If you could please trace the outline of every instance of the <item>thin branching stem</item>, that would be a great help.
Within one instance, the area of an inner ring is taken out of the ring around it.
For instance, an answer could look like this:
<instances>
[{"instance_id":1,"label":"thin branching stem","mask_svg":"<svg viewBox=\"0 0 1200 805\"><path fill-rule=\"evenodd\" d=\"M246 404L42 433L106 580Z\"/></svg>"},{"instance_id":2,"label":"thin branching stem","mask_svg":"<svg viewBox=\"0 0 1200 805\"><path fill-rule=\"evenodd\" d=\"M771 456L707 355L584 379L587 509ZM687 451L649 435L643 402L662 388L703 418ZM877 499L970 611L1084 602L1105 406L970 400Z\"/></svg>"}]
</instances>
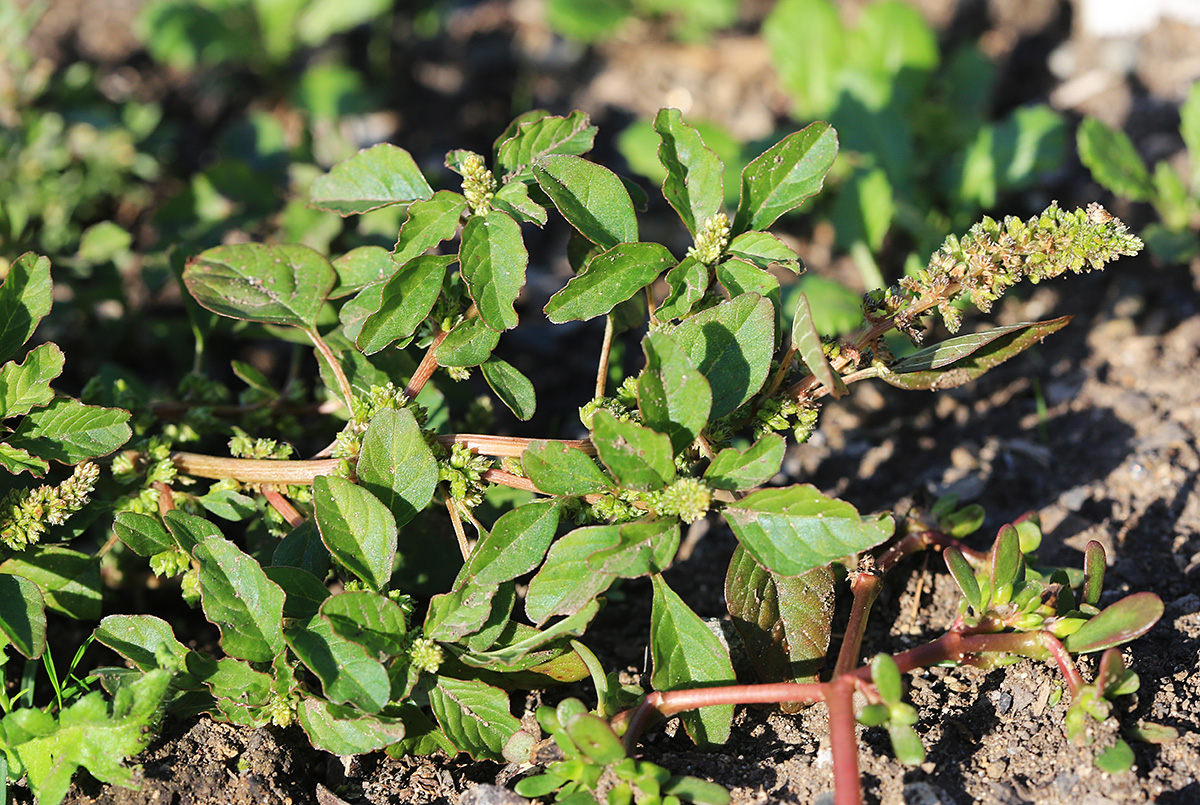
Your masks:
<instances>
[{"instance_id":1,"label":"thin branching stem","mask_svg":"<svg viewBox=\"0 0 1200 805\"><path fill-rule=\"evenodd\" d=\"M404 396L411 401L418 395L439 365L434 355L436 349L446 337L447 331L439 331L436 335L410 379L403 392Z\"/></svg>"},{"instance_id":2,"label":"thin branching stem","mask_svg":"<svg viewBox=\"0 0 1200 805\"><path fill-rule=\"evenodd\" d=\"M354 397L352 388L344 371L335 354L320 334L315 328L307 328L303 330L312 341L317 349L326 360L334 374L342 395L346 402L347 406L351 406Z\"/></svg>"},{"instance_id":3,"label":"thin branching stem","mask_svg":"<svg viewBox=\"0 0 1200 805\"><path fill-rule=\"evenodd\" d=\"M261 490L268 503L275 509L292 528L298 527L305 522L305 518L295 507L291 502L276 489L270 486L265 486Z\"/></svg>"},{"instance_id":4,"label":"thin branching stem","mask_svg":"<svg viewBox=\"0 0 1200 805\"><path fill-rule=\"evenodd\" d=\"M615 329L613 317L610 313L605 318L605 329L602 342L598 364L595 388L595 398L600 398L606 395L607 378L612 345Z\"/></svg>"}]
</instances>

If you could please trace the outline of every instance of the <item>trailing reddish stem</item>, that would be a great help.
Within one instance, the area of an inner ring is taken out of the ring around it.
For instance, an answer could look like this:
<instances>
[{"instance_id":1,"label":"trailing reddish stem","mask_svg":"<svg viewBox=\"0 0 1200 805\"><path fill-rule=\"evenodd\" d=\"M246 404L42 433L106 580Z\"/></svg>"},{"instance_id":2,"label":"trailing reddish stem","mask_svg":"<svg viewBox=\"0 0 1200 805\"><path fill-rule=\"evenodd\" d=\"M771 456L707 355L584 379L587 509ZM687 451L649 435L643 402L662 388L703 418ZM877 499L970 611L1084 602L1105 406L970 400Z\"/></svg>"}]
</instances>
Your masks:
<instances>
[{"instance_id":1,"label":"trailing reddish stem","mask_svg":"<svg viewBox=\"0 0 1200 805\"><path fill-rule=\"evenodd\" d=\"M862 641L871 608L882 587L882 574L873 567L865 567L851 573L851 585L853 598L849 618L833 675L835 679L853 670L858 664Z\"/></svg>"},{"instance_id":2,"label":"trailing reddish stem","mask_svg":"<svg viewBox=\"0 0 1200 805\"><path fill-rule=\"evenodd\" d=\"M409 400L415 399L438 366L434 353L436 349L447 335L447 331L440 331L434 338L403 392Z\"/></svg>"},{"instance_id":3,"label":"trailing reddish stem","mask_svg":"<svg viewBox=\"0 0 1200 805\"><path fill-rule=\"evenodd\" d=\"M305 522L304 516L276 489L266 485L261 491L268 502L284 519L293 529Z\"/></svg>"},{"instance_id":4,"label":"trailing reddish stem","mask_svg":"<svg viewBox=\"0 0 1200 805\"><path fill-rule=\"evenodd\" d=\"M853 707L854 680L849 676L842 676L826 684L825 699L828 711L831 750L833 765L835 805L862 805L861 782L859 771L856 723Z\"/></svg>"}]
</instances>

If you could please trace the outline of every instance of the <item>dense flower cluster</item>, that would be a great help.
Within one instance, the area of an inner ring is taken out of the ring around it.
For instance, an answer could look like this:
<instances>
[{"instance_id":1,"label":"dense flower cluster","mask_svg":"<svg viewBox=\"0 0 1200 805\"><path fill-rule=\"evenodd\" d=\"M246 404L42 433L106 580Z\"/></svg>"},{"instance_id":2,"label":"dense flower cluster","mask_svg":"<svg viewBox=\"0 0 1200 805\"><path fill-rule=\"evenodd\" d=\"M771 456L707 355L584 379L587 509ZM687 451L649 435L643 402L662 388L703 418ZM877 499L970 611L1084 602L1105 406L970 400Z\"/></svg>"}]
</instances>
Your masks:
<instances>
[{"instance_id":1,"label":"dense flower cluster","mask_svg":"<svg viewBox=\"0 0 1200 805\"><path fill-rule=\"evenodd\" d=\"M0 503L0 540L12 550L20 550L39 541L49 526L64 524L70 516L86 505L94 488L99 475L99 466L90 462L85 462L76 466L72 475L56 487L43 485L31 490L19 489L11 490Z\"/></svg>"}]
</instances>

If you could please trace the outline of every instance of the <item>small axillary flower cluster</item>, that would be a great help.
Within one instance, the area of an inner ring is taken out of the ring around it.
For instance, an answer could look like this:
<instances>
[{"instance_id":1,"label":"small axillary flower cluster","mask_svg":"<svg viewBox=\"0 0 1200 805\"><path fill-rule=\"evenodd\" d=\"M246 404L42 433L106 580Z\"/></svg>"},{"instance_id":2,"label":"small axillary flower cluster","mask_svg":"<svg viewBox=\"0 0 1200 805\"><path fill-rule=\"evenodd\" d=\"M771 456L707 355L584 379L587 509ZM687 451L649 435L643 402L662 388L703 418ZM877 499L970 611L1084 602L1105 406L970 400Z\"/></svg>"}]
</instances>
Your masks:
<instances>
[{"instance_id":1,"label":"small axillary flower cluster","mask_svg":"<svg viewBox=\"0 0 1200 805\"><path fill-rule=\"evenodd\" d=\"M460 171L463 177L462 186L462 191L473 215L485 214L490 208L490 203L498 187L498 183L493 174L486 166L483 158L475 153L466 153L460 163Z\"/></svg>"},{"instance_id":2,"label":"small axillary flower cluster","mask_svg":"<svg viewBox=\"0 0 1200 805\"><path fill-rule=\"evenodd\" d=\"M439 482L447 483L451 497L456 502L470 509L480 504L483 498L482 493L484 485L483 474L493 467L493 459L474 453L464 445L456 443L452 447L448 458L439 461Z\"/></svg>"},{"instance_id":3,"label":"small axillary flower cluster","mask_svg":"<svg viewBox=\"0 0 1200 805\"><path fill-rule=\"evenodd\" d=\"M874 321L884 316L893 316L897 328L916 343L922 338L915 319L922 313L936 305L950 331L957 331L962 316L952 303L963 292L980 311L987 312L1009 287L1025 279L1035 283L1069 272L1078 273L1098 269L1120 256L1138 254L1144 243L1128 231L1126 226L1095 202L1085 210L1065 211L1055 204L1026 222L1010 215L1000 223L988 217L971 228L961 240L951 235L931 258L928 268L899 281L900 289L870 295L866 303L868 318Z\"/></svg>"},{"instance_id":4,"label":"small axillary flower cluster","mask_svg":"<svg viewBox=\"0 0 1200 805\"><path fill-rule=\"evenodd\" d=\"M356 399L353 406L353 414L344 429L337 434L331 454L334 458L356 459L359 454L363 438L372 417L380 410L384 408L400 409L409 408L420 425L424 425L426 418L424 409L418 405L412 404L400 388L390 381L383 386L372 385L367 394Z\"/></svg>"},{"instance_id":5,"label":"small axillary flower cluster","mask_svg":"<svg viewBox=\"0 0 1200 805\"><path fill-rule=\"evenodd\" d=\"M88 502L99 475L99 467L91 462L84 462L76 466L72 475L56 487L44 485L31 490L11 490L0 504L0 540L12 550L20 550L39 541L49 526L64 524L70 516L84 507Z\"/></svg>"},{"instance_id":6,"label":"small axillary flower cluster","mask_svg":"<svg viewBox=\"0 0 1200 805\"><path fill-rule=\"evenodd\" d=\"M695 237L694 245L688 249L687 256L699 262L710 266L718 262L722 256L728 244L731 231L729 219L724 213L718 213L713 216L705 219Z\"/></svg>"},{"instance_id":7,"label":"small axillary flower cluster","mask_svg":"<svg viewBox=\"0 0 1200 805\"><path fill-rule=\"evenodd\" d=\"M686 477L677 480L668 486L649 495L647 502L654 511L663 516L676 516L682 521L689 524L701 519L707 514L712 502L712 490L698 478Z\"/></svg>"}]
</instances>

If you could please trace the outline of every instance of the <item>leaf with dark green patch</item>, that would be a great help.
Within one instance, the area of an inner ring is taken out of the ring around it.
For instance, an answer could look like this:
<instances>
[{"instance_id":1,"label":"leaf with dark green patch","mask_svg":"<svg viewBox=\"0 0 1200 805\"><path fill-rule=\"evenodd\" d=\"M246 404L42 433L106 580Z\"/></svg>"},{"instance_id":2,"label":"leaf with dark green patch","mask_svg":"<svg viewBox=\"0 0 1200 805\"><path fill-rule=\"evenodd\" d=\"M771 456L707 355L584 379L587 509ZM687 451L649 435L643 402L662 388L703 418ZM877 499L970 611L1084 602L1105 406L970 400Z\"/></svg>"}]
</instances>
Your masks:
<instances>
[{"instance_id":1,"label":"leaf with dark green patch","mask_svg":"<svg viewBox=\"0 0 1200 805\"><path fill-rule=\"evenodd\" d=\"M656 279L663 270L675 263L675 259L664 246L654 243L620 243L591 258L580 272L548 301L544 309L547 316L552 322L581 321L608 314L619 304L631 298Z\"/></svg>"},{"instance_id":2,"label":"leaf with dark green patch","mask_svg":"<svg viewBox=\"0 0 1200 805\"><path fill-rule=\"evenodd\" d=\"M447 736L460 751L464 751L476 759L501 760L504 746L512 735L521 728L521 723L510 713L508 693L479 681L458 679L438 675L435 686L428 693L429 702L438 723Z\"/></svg>"},{"instance_id":3,"label":"leaf with dark green patch","mask_svg":"<svg viewBox=\"0 0 1200 805\"><path fill-rule=\"evenodd\" d=\"M522 466L527 476L541 491L551 495L578 496L605 491L613 487L615 483L597 465L594 459L579 449L557 441L539 441L532 442L522 455Z\"/></svg>"},{"instance_id":4,"label":"leaf with dark green patch","mask_svg":"<svg viewBox=\"0 0 1200 805\"><path fill-rule=\"evenodd\" d=\"M578 110L565 117L548 115L518 123L513 132L496 146L497 168L505 173L505 180L514 179L524 182L533 180L532 165L542 158L554 154L579 156L590 151L597 131L596 127L591 125L587 114Z\"/></svg>"},{"instance_id":5,"label":"leaf with dark green patch","mask_svg":"<svg viewBox=\"0 0 1200 805\"><path fill-rule=\"evenodd\" d=\"M46 647L46 620L43 596L37 585L22 576L0 572L0 627L10 644L26 658L35 659L41 656Z\"/></svg>"},{"instance_id":6,"label":"leaf with dark green patch","mask_svg":"<svg viewBox=\"0 0 1200 805\"><path fill-rule=\"evenodd\" d=\"M575 156L555 154L544 157L533 165L533 173L540 187L551 199L567 221L587 239L608 250L619 243L632 243L638 240L637 220L629 194L620 178L606 168Z\"/></svg>"},{"instance_id":7,"label":"leaf with dark green patch","mask_svg":"<svg viewBox=\"0 0 1200 805\"><path fill-rule=\"evenodd\" d=\"M737 546L730 562L725 582L725 594L732 621L745 646L747 654L762 682L813 682L823 664L829 647L834 603L834 575L830 566L823 565L796 576L781 576L760 565L742 546ZM797 712L800 704L787 703L783 705L785 712Z\"/></svg>"},{"instance_id":8,"label":"leaf with dark green patch","mask_svg":"<svg viewBox=\"0 0 1200 805\"><path fill-rule=\"evenodd\" d=\"M672 331L675 340L709 382L713 398L710 418L718 418L731 412L756 393L765 381L770 367L775 340L775 312L770 302L756 294L745 294L689 317Z\"/></svg>"},{"instance_id":9,"label":"leaf with dark green patch","mask_svg":"<svg viewBox=\"0 0 1200 805\"><path fill-rule=\"evenodd\" d=\"M783 214L797 207L807 199L820 191L825 175L835 160L838 148L837 134L827 123L818 122L788 136L748 164L742 173L741 197L732 230L735 235L751 230L764 230Z\"/></svg>"},{"instance_id":10,"label":"leaf with dark green patch","mask_svg":"<svg viewBox=\"0 0 1200 805\"><path fill-rule=\"evenodd\" d=\"M363 320L355 338L356 346L367 355L373 354L398 341L407 341L430 313L440 294L447 268L458 259L453 255L426 255L410 259L380 290L379 306Z\"/></svg>"},{"instance_id":11,"label":"leaf with dark green patch","mask_svg":"<svg viewBox=\"0 0 1200 805\"><path fill-rule=\"evenodd\" d=\"M607 411L598 410L593 417L593 440L601 460L611 473L624 486L642 491L651 491L667 484L676 476L670 437L634 423L618 420Z\"/></svg>"},{"instance_id":12,"label":"leaf with dark green patch","mask_svg":"<svg viewBox=\"0 0 1200 805\"><path fill-rule=\"evenodd\" d=\"M272 556L272 564L277 566L294 567L305 570L322 580L328 572L330 565L330 553L322 541L318 528L313 519L309 518L288 533L279 543Z\"/></svg>"},{"instance_id":13,"label":"leaf with dark green patch","mask_svg":"<svg viewBox=\"0 0 1200 805\"><path fill-rule=\"evenodd\" d=\"M130 549L140 556L150 556L174 548L176 543L158 519L149 515L126 511L118 514L114 522L113 529L116 536Z\"/></svg>"},{"instance_id":14,"label":"leaf with dark green patch","mask_svg":"<svg viewBox=\"0 0 1200 805\"><path fill-rule=\"evenodd\" d=\"M343 217L385 207L429 198L433 193L410 154L401 148L385 142L360 151L337 164L328 172L313 182L310 191L311 206L339 213Z\"/></svg>"},{"instance_id":15,"label":"leaf with dark green patch","mask_svg":"<svg viewBox=\"0 0 1200 805\"><path fill-rule=\"evenodd\" d=\"M338 635L328 620L318 615L307 620L295 622L283 631L287 644L303 664L320 679L323 693L330 702L337 704L350 703L368 713L378 712L388 701L391 688L387 672L379 661L368 655L365 648Z\"/></svg>"},{"instance_id":16,"label":"leaf with dark green patch","mask_svg":"<svg viewBox=\"0 0 1200 805\"><path fill-rule=\"evenodd\" d=\"M1070 321L1071 315L1044 321L1009 326L982 333L958 337L927 348L897 361L894 366L879 374L880 379L896 387L912 390L937 390L954 387L974 380L989 370L1040 342L1043 338L1065 326ZM1006 331L992 336L998 330Z\"/></svg>"},{"instance_id":17,"label":"leaf with dark green patch","mask_svg":"<svg viewBox=\"0 0 1200 805\"><path fill-rule=\"evenodd\" d=\"M391 257L398 267L421 255L434 246L455 237L461 218L467 207L466 199L459 193L441 190L430 198L412 203L408 209L406 222L402 225Z\"/></svg>"},{"instance_id":18,"label":"leaf with dark green patch","mask_svg":"<svg viewBox=\"0 0 1200 805\"><path fill-rule=\"evenodd\" d=\"M531 419L536 410L536 394L533 385L524 374L507 362L492 356L480 366L483 374L488 384L501 400L518 419L525 421Z\"/></svg>"},{"instance_id":19,"label":"leaf with dark green patch","mask_svg":"<svg viewBox=\"0 0 1200 805\"><path fill-rule=\"evenodd\" d=\"M0 370L0 420L25 414L32 408L49 404L54 396L49 383L61 374L65 358L58 346L53 343L46 343L29 352L24 361L19 364L14 361L6 362Z\"/></svg>"},{"instance_id":20,"label":"leaf with dark green patch","mask_svg":"<svg viewBox=\"0 0 1200 805\"><path fill-rule=\"evenodd\" d=\"M366 489L343 478L335 476L318 476L313 483L315 515L322 539L334 558L376 591L382 589L390 579L397 549L397 529L395 520L387 506Z\"/></svg>"},{"instance_id":21,"label":"leaf with dark green patch","mask_svg":"<svg viewBox=\"0 0 1200 805\"><path fill-rule=\"evenodd\" d=\"M0 572L19 575L36 583L43 594L45 606L49 609L77 620L97 620L101 613L101 577L99 559L84 553L59 546L38 546L6 560L0 566Z\"/></svg>"},{"instance_id":22,"label":"leaf with dark green patch","mask_svg":"<svg viewBox=\"0 0 1200 805\"><path fill-rule=\"evenodd\" d=\"M337 705L315 697L304 696L297 709L298 720L314 749L340 756L347 756L370 753L394 744L404 738L405 730L403 720L376 715L368 715L349 707Z\"/></svg>"},{"instance_id":23,"label":"leaf with dark green patch","mask_svg":"<svg viewBox=\"0 0 1200 805\"><path fill-rule=\"evenodd\" d=\"M863 519L851 504L822 495L812 484L758 490L724 509L723 515L742 544L761 564L780 575L793 576L878 545L891 536L895 524L888 514Z\"/></svg>"},{"instance_id":24,"label":"leaf with dark green patch","mask_svg":"<svg viewBox=\"0 0 1200 805\"><path fill-rule=\"evenodd\" d=\"M531 579L525 601L526 614L536 624L541 624L554 615L572 615L579 611L598 595L606 590L615 579L616 575L594 572L589 568L588 561L593 554L617 544L620 538L620 526L614 525L579 527L555 541L538 573Z\"/></svg>"},{"instance_id":25,"label":"leaf with dark green patch","mask_svg":"<svg viewBox=\"0 0 1200 805\"><path fill-rule=\"evenodd\" d=\"M221 629L221 646L226 655L254 662L269 662L284 649L282 622L285 593L268 579L259 564L230 541L215 537L201 541L192 551L199 564L199 577L202 607L208 619Z\"/></svg>"},{"instance_id":26,"label":"leaf with dark green patch","mask_svg":"<svg viewBox=\"0 0 1200 805\"><path fill-rule=\"evenodd\" d=\"M128 423L130 412L120 409L86 405L76 400L62 397L52 400L48 406L31 410L21 421L15 432L7 441L11 447L28 451L37 456L69 465L75 465L85 460L109 454L127 442L132 434Z\"/></svg>"},{"instance_id":27,"label":"leaf with dark green patch","mask_svg":"<svg viewBox=\"0 0 1200 805\"><path fill-rule=\"evenodd\" d=\"M661 321L686 318L707 292L710 282L710 271L708 266L691 257L687 257L665 275L665 280L669 289L667 296L655 311L656 317Z\"/></svg>"},{"instance_id":28,"label":"leaf with dark green patch","mask_svg":"<svg viewBox=\"0 0 1200 805\"><path fill-rule=\"evenodd\" d=\"M816 329L807 297L804 293L799 293L793 321L793 338L799 355L809 370L826 389L836 398L847 393L847 388L840 375L835 374L825 354L820 334Z\"/></svg>"},{"instance_id":29,"label":"leaf with dark green patch","mask_svg":"<svg viewBox=\"0 0 1200 805\"><path fill-rule=\"evenodd\" d=\"M513 305L524 284L528 257L518 224L504 212L494 210L484 215L473 215L464 227L459 255L462 275L485 323L494 330L503 331L515 327L519 320Z\"/></svg>"},{"instance_id":30,"label":"leaf with dark green patch","mask_svg":"<svg viewBox=\"0 0 1200 805\"><path fill-rule=\"evenodd\" d=\"M704 481L714 488L732 490L750 489L764 484L780 471L786 447L786 441L777 434L769 433L744 450L732 447L723 449L716 455L704 474Z\"/></svg>"},{"instance_id":31,"label":"leaf with dark green patch","mask_svg":"<svg viewBox=\"0 0 1200 805\"><path fill-rule=\"evenodd\" d=\"M638 405L647 427L669 436L674 451L678 453L693 444L707 422L713 396L708 382L669 334L659 332L648 334L643 340L643 349L646 357L645 366L637 381Z\"/></svg>"},{"instance_id":32,"label":"leaf with dark green patch","mask_svg":"<svg viewBox=\"0 0 1200 805\"><path fill-rule=\"evenodd\" d=\"M210 248L189 261L183 276L186 287L199 304L217 314L231 318L310 329L314 328L317 317L338 276L327 258L309 247L297 244L281 245L243 243Z\"/></svg>"},{"instance_id":33,"label":"leaf with dark green patch","mask_svg":"<svg viewBox=\"0 0 1200 805\"><path fill-rule=\"evenodd\" d=\"M464 320L452 328L441 342L434 350L434 356L440 366L463 367L475 366L485 362L499 342L500 333L492 329L478 317L472 317Z\"/></svg>"},{"instance_id":34,"label":"leaf with dark green patch","mask_svg":"<svg viewBox=\"0 0 1200 805\"><path fill-rule=\"evenodd\" d=\"M438 480L437 462L411 410L383 408L372 417L363 440L356 468L359 483L390 510L398 528L407 523L431 502Z\"/></svg>"},{"instance_id":35,"label":"leaf with dark green patch","mask_svg":"<svg viewBox=\"0 0 1200 805\"><path fill-rule=\"evenodd\" d=\"M735 683L735 676L727 650L719 639L674 591L670 589L660 575L654 575L650 643L653 666L651 684L655 690L665 691ZM684 713L681 718L690 737L699 745L724 743L729 738L733 713L733 705L718 705Z\"/></svg>"},{"instance_id":36,"label":"leaf with dark green patch","mask_svg":"<svg viewBox=\"0 0 1200 805\"><path fill-rule=\"evenodd\" d=\"M299 567L280 565L273 565L262 568L267 577L285 592L284 618L306 620L317 615L321 605L330 595L330 591L319 578L310 572Z\"/></svg>"},{"instance_id":37,"label":"leaf with dark green patch","mask_svg":"<svg viewBox=\"0 0 1200 805\"><path fill-rule=\"evenodd\" d=\"M0 288L0 360L8 360L29 340L41 319L51 310L53 295L49 258L31 253L23 254L10 264Z\"/></svg>"},{"instance_id":38,"label":"leaf with dark green patch","mask_svg":"<svg viewBox=\"0 0 1200 805\"><path fill-rule=\"evenodd\" d=\"M1121 645L1145 634L1162 616L1164 609L1162 601L1155 593L1139 592L1125 597L1106 608L1083 624L1077 631L1063 640L1063 645L1072 653L1089 653Z\"/></svg>"},{"instance_id":39,"label":"leaf with dark green patch","mask_svg":"<svg viewBox=\"0 0 1200 805\"><path fill-rule=\"evenodd\" d=\"M690 232L697 233L706 220L718 211L724 199L723 179L724 165L716 153L706 146L698 131L683 121L679 109L665 108L659 111L654 121L654 128L659 136L658 158L667 174L662 187L664 197L676 211Z\"/></svg>"}]
</instances>

